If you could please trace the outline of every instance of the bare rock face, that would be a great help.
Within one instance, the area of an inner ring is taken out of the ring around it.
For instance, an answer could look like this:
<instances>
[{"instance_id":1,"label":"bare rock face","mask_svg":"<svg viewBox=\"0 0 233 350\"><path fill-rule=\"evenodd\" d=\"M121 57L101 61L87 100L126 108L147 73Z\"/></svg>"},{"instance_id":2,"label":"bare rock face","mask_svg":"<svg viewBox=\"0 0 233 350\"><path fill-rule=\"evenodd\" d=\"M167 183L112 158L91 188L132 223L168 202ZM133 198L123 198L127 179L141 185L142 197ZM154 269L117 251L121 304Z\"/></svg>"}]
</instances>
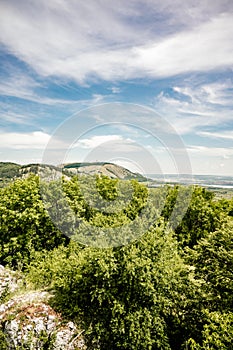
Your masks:
<instances>
[{"instance_id":1,"label":"bare rock face","mask_svg":"<svg viewBox=\"0 0 233 350\"><path fill-rule=\"evenodd\" d=\"M75 323L70 321L68 322L63 320L61 315L54 310L48 302L52 295L44 291L33 291L21 293L17 290L17 281L10 273L2 267L0 269L0 290L3 296L4 288L14 292L7 302L0 304L0 320L1 330L5 337L5 342L9 350L21 349L39 350L43 349L56 350L75 350L80 349L85 350L86 348L83 336L83 331L79 329Z\"/></svg>"}]
</instances>

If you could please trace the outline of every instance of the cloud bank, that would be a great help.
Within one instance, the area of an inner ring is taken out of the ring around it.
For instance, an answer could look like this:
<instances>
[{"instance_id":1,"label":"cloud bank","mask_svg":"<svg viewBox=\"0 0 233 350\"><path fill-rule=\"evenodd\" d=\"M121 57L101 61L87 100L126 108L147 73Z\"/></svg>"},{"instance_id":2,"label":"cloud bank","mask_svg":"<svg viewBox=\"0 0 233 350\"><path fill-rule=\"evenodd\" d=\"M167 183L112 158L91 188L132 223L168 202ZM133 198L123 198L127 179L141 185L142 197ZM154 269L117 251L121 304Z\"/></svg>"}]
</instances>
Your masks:
<instances>
[{"instance_id":1,"label":"cloud bank","mask_svg":"<svg viewBox=\"0 0 233 350\"><path fill-rule=\"evenodd\" d=\"M0 25L0 41L9 51L28 64L39 74L46 76L55 76L72 79L83 84L94 79L115 80L133 79L143 77L154 78L172 76L189 72L202 71L207 71L233 66L233 14L225 12L226 2L222 2L222 11L219 10L221 3L213 8L219 12L211 14L211 18L204 18L200 16L200 21L193 21L204 7L186 6L183 11L179 8L186 19L191 18L191 26L186 29L173 5L173 17L169 16L168 6L172 3L168 1L162 6L161 2L146 1L143 13L143 3L139 1L133 1L133 6L126 6L121 0L118 9L109 2L90 1L86 4L73 1L58 1L54 0L47 3L42 1L30 6L28 2L2 1L0 5L1 20ZM150 17L153 13L164 17L160 24L160 31ZM173 30L166 33L164 29L166 25Z\"/></svg>"}]
</instances>

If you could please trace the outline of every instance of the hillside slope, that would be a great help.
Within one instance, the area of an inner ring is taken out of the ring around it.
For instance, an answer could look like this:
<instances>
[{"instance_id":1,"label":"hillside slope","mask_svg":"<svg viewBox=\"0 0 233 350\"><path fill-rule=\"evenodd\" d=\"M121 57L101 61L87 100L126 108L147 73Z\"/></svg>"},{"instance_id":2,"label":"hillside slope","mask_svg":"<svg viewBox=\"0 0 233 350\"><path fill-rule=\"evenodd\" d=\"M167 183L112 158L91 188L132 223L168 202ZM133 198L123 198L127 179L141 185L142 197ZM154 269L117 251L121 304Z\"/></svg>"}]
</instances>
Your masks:
<instances>
[{"instance_id":1,"label":"hillside slope","mask_svg":"<svg viewBox=\"0 0 233 350\"><path fill-rule=\"evenodd\" d=\"M30 173L38 174L45 178L50 178L55 179L60 177L61 173L67 176L80 175L95 175L95 174L107 176L111 178L116 178L128 180L129 179L136 179L139 181L146 181L147 179L139 173L134 173L127 169L121 166L111 163L104 162L86 163L75 163L65 164L57 166L44 164L34 164L20 165L15 163L5 162L0 162L0 184L4 185L13 179L25 177Z\"/></svg>"},{"instance_id":2,"label":"hillside slope","mask_svg":"<svg viewBox=\"0 0 233 350\"><path fill-rule=\"evenodd\" d=\"M121 166L111 163L99 162L95 162L97 163L75 163L67 164L63 165L63 169L70 171L75 174L81 174L92 175L96 174L103 175L107 176L111 178L128 179L135 179L143 181L147 179L142 176L142 175L138 173L134 173L127 169Z\"/></svg>"}]
</instances>

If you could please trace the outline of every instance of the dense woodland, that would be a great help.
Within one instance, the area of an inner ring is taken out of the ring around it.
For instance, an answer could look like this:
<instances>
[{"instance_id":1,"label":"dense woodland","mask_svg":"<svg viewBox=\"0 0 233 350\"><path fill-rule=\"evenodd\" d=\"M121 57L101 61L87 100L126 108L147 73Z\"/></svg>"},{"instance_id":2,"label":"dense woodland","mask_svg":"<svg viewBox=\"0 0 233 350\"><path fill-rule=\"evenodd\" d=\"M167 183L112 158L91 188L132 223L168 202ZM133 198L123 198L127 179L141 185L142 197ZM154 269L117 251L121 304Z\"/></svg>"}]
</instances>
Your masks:
<instances>
[{"instance_id":1,"label":"dense woodland","mask_svg":"<svg viewBox=\"0 0 233 350\"><path fill-rule=\"evenodd\" d=\"M148 188L135 180L121 180L100 176L90 177L86 176L44 182L35 174L23 179L17 179L0 189L0 239L1 249L0 264L23 272L27 284L35 288L53 290L54 296L50 303L67 318L74 320L82 326L90 349L124 349L128 350L173 349L232 349L233 329L233 238L233 199L216 198L214 193L197 186L188 187L166 185L156 188Z\"/></svg>"}]
</instances>

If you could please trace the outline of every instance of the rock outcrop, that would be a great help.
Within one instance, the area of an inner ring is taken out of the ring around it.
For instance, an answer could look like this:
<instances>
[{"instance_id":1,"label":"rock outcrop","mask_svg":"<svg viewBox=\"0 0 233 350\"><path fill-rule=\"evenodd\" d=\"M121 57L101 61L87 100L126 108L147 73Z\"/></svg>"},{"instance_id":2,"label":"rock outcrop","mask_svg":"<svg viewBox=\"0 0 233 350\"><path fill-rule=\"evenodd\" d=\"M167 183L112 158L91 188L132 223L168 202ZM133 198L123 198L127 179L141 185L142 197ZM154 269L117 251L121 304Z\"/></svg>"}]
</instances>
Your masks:
<instances>
[{"instance_id":1,"label":"rock outcrop","mask_svg":"<svg viewBox=\"0 0 233 350\"><path fill-rule=\"evenodd\" d=\"M111 178L125 179L129 179L148 180L145 178L140 174L131 172L131 171L119 165L111 163L101 163L95 162L97 163L76 163L66 164L62 165L63 169L64 170L68 171L74 174L89 175L95 175L95 174L107 176Z\"/></svg>"},{"instance_id":2,"label":"rock outcrop","mask_svg":"<svg viewBox=\"0 0 233 350\"><path fill-rule=\"evenodd\" d=\"M0 321L1 333L4 337L5 347L10 350L21 349L42 350L40 349L61 350L69 350L86 349L83 333L74 322L64 320L61 315L54 310L49 304L49 299L51 298L51 294L45 291L26 291L22 292L22 279L14 273L0 266L0 296L2 300L7 299L0 306Z\"/></svg>"}]
</instances>

